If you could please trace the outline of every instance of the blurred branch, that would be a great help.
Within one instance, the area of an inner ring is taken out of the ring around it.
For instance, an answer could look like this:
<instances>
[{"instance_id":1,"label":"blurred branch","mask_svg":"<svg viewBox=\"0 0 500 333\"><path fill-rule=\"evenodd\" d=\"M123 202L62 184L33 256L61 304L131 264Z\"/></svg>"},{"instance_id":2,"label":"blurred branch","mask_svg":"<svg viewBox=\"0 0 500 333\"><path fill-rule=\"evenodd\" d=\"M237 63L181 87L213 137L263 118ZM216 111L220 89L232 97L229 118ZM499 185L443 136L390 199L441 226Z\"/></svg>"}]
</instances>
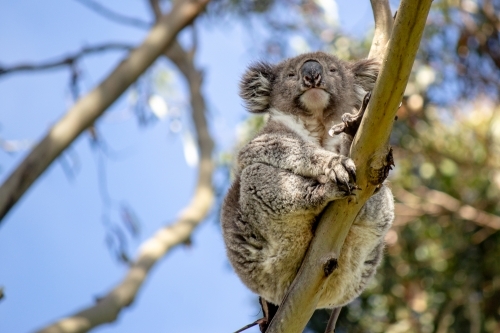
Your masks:
<instances>
[{"instance_id":1,"label":"blurred branch","mask_svg":"<svg viewBox=\"0 0 500 333\"><path fill-rule=\"evenodd\" d=\"M498 54L497 47L493 45L493 40L499 41L494 35L488 36L484 34L482 27L478 25L465 7L465 2L461 1L459 5L462 14L461 17L465 29L461 33L462 35L460 39L468 40L472 35L479 44L478 48L484 53L488 55L499 70L500 68L500 55ZM482 13L497 33L500 28L500 21L492 3L488 0L484 0L482 5L480 8Z\"/></svg>"},{"instance_id":2,"label":"blurred branch","mask_svg":"<svg viewBox=\"0 0 500 333\"><path fill-rule=\"evenodd\" d=\"M468 314L468 318L470 322L470 333L481 333L481 316L480 299L481 297L479 292L474 291L470 291L467 296L466 301L466 306Z\"/></svg>"},{"instance_id":3,"label":"blurred branch","mask_svg":"<svg viewBox=\"0 0 500 333\"><path fill-rule=\"evenodd\" d=\"M150 5L156 20L160 18L162 16L162 12L161 8L159 4L159 0L149 0Z\"/></svg>"},{"instance_id":4,"label":"blurred branch","mask_svg":"<svg viewBox=\"0 0 500 333\"><path fill-rule=\"evenodd\" d=\"M17 202L31 185L63 151L109 107L173 42L177 33L192 21L205 7L209 0L189 0L176 3L169 14L163 16L151 30L142 45L131 51L128 57L121 62L106 79L89 93L77 101L67 114L52 127L47 134L4 182L0 188L0 220L4 217Z\"/></svg>"},{"instance_id":5,"label":"blurred branch","mask_svg":"<svg viewBox=\"0 0 500 333\"><path fill-rule=\"evenodd\" d=\"M212 175L214 166L212 161L213 141L209 133L205 115L206 111L206 104L201 91L202 78L201 72L196 69L192 60L182 48L177 41L174 41L166 53L173 63L177 66L188 82L190 89L193 122L195 126L201 158L198 173L198 180L194 195L189 205L181 212L180 216L176 222L159 230L153 237L143 243L136 260L132 263L129 271L121 283L93 305L77 313L39 331L41 333L63 333L84 332L101 324L115 321L122 309L131 305L154 264L159 260L175 246L189 242L192 232L206 217L214 202L214 191L212 185Z\"/></svg>"},{"instance_id":6,"label":"blurred branch","mask_svg":"<svg viewBox=\"0 0 500 333\"><path fill-rule=\"evenodd\" d=\"M489 21L493 23L496 29L496 30L500 30L500 19L497 12L495 12L495 9L493 4L491 0L483 0L482 7L482 11Z\"/></svg>"},{"instance_id":7,"label":"blurred branch","mask_svg":"<svg viewBox=\"0 0 500 333\"><path fill-rule=\"evenodd\" d=\"M463 203L446 193L421 186L413 194L401 188L394 189L395 198L401 202L401 204L396 204L396 215L404 218L411 217L405 221L396 224L401 225L424 215L434 215L453 214L462 219L470 221L480 226L488 228L484 231L477 232L471 239L476 244L481 242L487 237L500 229L500 217L496 215L488 213Z\"/></svg>"},{"instance_id":8,"label":"blurred branch","mask_svg":"<svg viewBox=\"0 0 500 333\"><path fill-rule=\"evenodd\" d=\"M458 298L460 299L453 299L448 302L444 308L439 318L439 320L437 326L436 333L445 333L449 332L449 328L452 323L453 323L452 316L453 312L457 307L461 305L463 301L462 298Z\"/></svg>"},{"instance_id":9,"label":"blurred branch","mask_svg":"<svg viewBox=\"0 0 500 333\"><path fill-rule=\"evenodd\" d=\"M0 75L10 74L10 73L26 71L32 71L45 70L63 66L71 66L78 60L84 56L89 54L98 53L110 50L124 50L129 51L133 49L133 46L131 45L119 43L108 43L100 45L84 47L79 51L67 56L60 57L59 59L55 60L48 61L37 64L22 64L16 65L9 67L0 67Z\"/></svg>"},{"instance_id":10,"label":"blurred branch","mask_svg":"<svg viewBox=\"0 0 500 333\"><path fill-rule=\"evenodd\" d=\"M411 0L402 0L387 49L383 59L380 73L369 104L351 148L351 157L357 166L357 184L364 190L356 192L356 200L338 200L331 202L321 216L320 221L300 269L270 325L267 333L301 333L315 309L323 286L328 277L324 267L335 267L345 239L354 220L360 209L374 192L380 181L380 175L387 166L387 156L389 152L388 141L396 113L404 92L420 41L432 0L415 1ZM374 16L378 20L385 16L379 15L378 7L374 6ZM388 8L388 0L382 3ZM380 41L378 34L373 40ZM380 50L376 52L380 55L384 53ZM389 31L384 28L376 31ZM383 6L381 1L378 5Z\"/></svg>"},{"instance_id":11,"label":"blurred branch","mask_svg":"<svg viewBox=\"0 0 500 333\"><path fill-rule=\"evenodd\" d=\"M135 18L130 17L117 13L98 3L92 0L76 0L88 8L100 15L114 22L126 25L132 26L143 29L150 29L152 26L152 24L148 22Z\"/></svg>"},{"instance_id":12,"label":"blurred branch","mask_svg":"<svg viewBox=\"0 0 500 333\"><path fill-rule=\"evenodd\" d=\"M40 333L62 333L85 332L99 325L115 321L122 310L133 303L137 294L145 281L152 267L175 246L185 243L189 240L193 231L206 216L214 201L214 195L211 183L211 178L213 166L209 151L211 138L206 136L205 140L209 140L206 145L200 147L202 157L198 177L198 183L193 197L189 205L181 212L180 216L176 222L157 231L155 235L143 243L136 259L131 265L129 270L124 279L118 285L102 298L98 299L95 304L38 331ZM204 114L192 114L196 117L204 118Z\"/></svg>"}]
</instances>

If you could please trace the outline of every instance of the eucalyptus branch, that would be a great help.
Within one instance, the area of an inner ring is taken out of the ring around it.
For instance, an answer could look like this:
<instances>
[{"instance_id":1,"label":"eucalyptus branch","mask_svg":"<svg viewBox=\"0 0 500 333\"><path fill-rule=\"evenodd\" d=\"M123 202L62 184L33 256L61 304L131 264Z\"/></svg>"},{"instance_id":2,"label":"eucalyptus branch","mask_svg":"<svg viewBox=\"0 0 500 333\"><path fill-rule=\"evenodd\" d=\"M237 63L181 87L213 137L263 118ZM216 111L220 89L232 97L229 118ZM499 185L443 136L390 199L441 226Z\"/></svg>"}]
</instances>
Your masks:
<instances>
[{"instance_id":1,"label":"eucalyptus branch","mask_svg":"<svg viewBox=\"0 0 500 333\"><path fill-rule=\"evenodd\" d=\"M498 13L495 12L495 8L491 0L484 0L481 7L482 7L482 11L489 21L493 23L496 29L496 30L500 30L500 18L498 17Z\"/></svg>"},{"instance_id":2,"label":"eucalyptus branch","mask_svg":"<svg viewBox=\"0 0 500 333\"><path fill-rule=\"evenodd\" d=\"M483 228L478 231L471 237L472 243L476 244L480 243L500 229L500 216L489 213L466 204L446 193L422 186L414 190L415 194L408 192L401 188L395 189L396 199L401 202L396 204L396 214L398 218L397 226L401 226L411 221L424 215L454 215L461 219L475 223Z\"/></svg>"},{"instance_id":3,"label":"eucalyptus branch","mask_svg":"<svg viewBox=\"0 0 500 333\"><path fill-rule=\"evenodd\" d=\"M391 12L390 7L387 0L370 0L374 17L375 24L374 35L369 53L368 58L376 58L382 60L388 43L390 39L393 27L393 18Z\"/></svg>"},{"instance_id":4,"label":"eucalyptus branch","mask_svg":"<svg viewBox=\"0 0 500 333\"><path fill-rule=\"evenodd\" d=\"M205 7L209 0L189 0L176 2L169 14L163 16L151 30L142 44L130 52L129 56L120 63L106 79L85 96L78 100L65 116L54 125L45 136L5 181L0 188L0 220L4 217L33 183L47 168L79 135L96 121L104 112L170 45L175 39L177 33L190 23Z\"/></svg>"},{"instance_id":5,"label":"eucalyptus branch","mask_svg":"<svg viewBox=\"0 0 500 333\"><path fill-rule=\"evenodd\" d=\"M428 214L432 215L441 214L444 212L454 214L461 219L470 221L480 226L500 230L500 216L495 215L473 207L470 205L466 204L446 193L422 186L414 190L415 194L410 193L400 188L394 190L396 198L400 201L407 207L414 210L421 211L421 215Z\"/></svg>"},{"instance_id":6,"label":"eucalyptus branch","mask_svg":"<svg viewBox=\"0 0 500 333\"><path fill-rule=\"evenodd\" d=\"M463 304L463 299L464 298L460 297L451 300L446 304L441 312L442 312L439 317L439 319L437 323L436 333L445 333L449 332L449 328L452 322L449 319L449 318L455 309L459 306Z\"/></svg>"},{"instance_id":7,"label":"eucalyptus branch","mask_svg":"<svg viewBox=\"0 0 500 333\"><path fill-rule=\"evenodd\" d=\"M131 26L143 29L147 29L149 30L152 26L152 24L143 20L126 16L115 12L100 4L92 0L75 0L77 1L93 11L98 14L108 19L117 23Z\"/></svg>"},{"instance_id":8,"label":"eucalyptus branch","mask_svg":"<svg viewBox=\"0 0 500 333\"><path fill-rule=\"evenodd\" d=\"M159 0L148 0L151 8L155 17L156 20L160 18L162 15L162 11L159 2Z\"/></svg>"},{"instance_id":9,"label":"eucalyptus branch","mask_svg":"<svg viewBox=\"0 0 500 333\"><path fill-rule=\"evenodd\" d=\"M362 190L356 193L356 200L338 200L330 203L322 215L313 239L300 269L270 325L267 333L297 333L302 332L315 309L323 286L332 270L326 270L325 267L334 267L338 260L346 236L359 210L375 191L378 184L380 172L385 169L389 148L387 144L397 110L403 95L421 38L432 0L402 0L398 12L387 50L383 59L380 73L369 104L351 148L351 156L357 167L357 182Z\"/></svg>"},{"instance_id":10,"label":"eucalyptus branch","mask_svg":"<svg viewBox=\"0 0 500 333\"><path fill-rule=\"evenodd\" d=\"M136 259L131 265L125 277L119 284L103 297L98 299L95 304L88 307L56 322L38 331L38 333L70 333L85 332L97 326L115 321L122 310L132 304L154 265L170 251L173 247L188 242L194 230L206 217L213 204L215 195L212 185L213 162L211 158L213 145L212 139L208 133L204 109L197 109L193 104L193 119L198 136L198 142L203 141L199 146L201 154L200 165L198 172L198 182L192 199L188 206L183 210L176 222L157 231L155 235L143 243ZM203 100L203 96L199 95L191 98Z\"/></svg>"},{"instance_id":11,"label":"eucalyptus branch","mask_svg":"<svg viewBox=\"0 0 500 333\"><path fill-rule=\"evenodd\" d=\"M187 57L185 52L177 41L173 41L166 54L183 74L190 88L190 92L192 112L192 119L196 129L198 145L201 157L198 173L198 181L193 198L190 203L181 213L177 221L173 224L162 228L151 238L142 245L136 260L132 264L125 278L110 292L96 303L39 331L39 333L64 333L85 332L99 325L115 321L120 312L132 303L149 274L150 269L175 246L188 242L194 230L206 217L210 209L213 205L215 196L212 184L212 177L214 166L212 159L213 140L208 131L206 116L206 104L201 91L201 72L195 68L192 58Z\"/></svg>"},{"instance_id":12,"label":"eucalyptus branch","mask_svg":"<svg viewBox=\"0 0 500 333\"><path fill-rule=\"evenodd\" d=\"M202 80L202 76L201 72L195 68L193 59L181 46L176 39L165 53L165 54L177 67L184 76L189 84L191 100L191 106L193 110L193 120L197 129L197 136L198 144L200 148L202 157L206 152L205 161L211 161L211 153L213 149L213 142L208 131L208 127L202 110L206 110L206 104L201 90ZM208 166L203 166L203 158L200 168L208 168ZM212 164L210 164L210 170L213 169Z\"/></svg>"},{"instance_id":13,"label":"eucalyptus branch","mask_svg":"<svg viewBox=\"0 0 500 333\"><path fill-rule=\"evenodd\" d=\"M122 50L129 51L133 49L132 45L120 43L107 43L99 45L83 47L81 50L72 54L60 57L56 59L43 62L36 64L24 63L26 64L20 64L8 67L4 67L0 66L0 75L10 74L15 72L47 70L63 66L71 66L81 58L87 55L113 50Z\"/></svg>"}]
</instances>

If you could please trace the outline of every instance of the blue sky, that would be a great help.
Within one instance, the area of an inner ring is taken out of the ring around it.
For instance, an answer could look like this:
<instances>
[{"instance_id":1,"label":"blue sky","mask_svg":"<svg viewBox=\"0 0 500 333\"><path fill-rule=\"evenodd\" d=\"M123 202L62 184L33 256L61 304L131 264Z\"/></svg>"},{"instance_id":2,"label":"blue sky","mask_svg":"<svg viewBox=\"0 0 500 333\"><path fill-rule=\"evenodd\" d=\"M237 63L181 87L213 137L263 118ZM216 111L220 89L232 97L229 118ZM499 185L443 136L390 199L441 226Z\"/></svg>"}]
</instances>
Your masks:
<instances>
[{"instance_id":1,"label":"blue sky","mask_svg":"<svg viewBox=\"0 0 500 333\"><path fill-rule=\"evenodd\" d=\"M80 168L75 178L68 178L58 159L35 183L0 225L0 285L5 288L5 299L0 302L0 332L30 332L92 303L94 298L104 294L124 276L127 267L115 261L106 246L102 214L106 211L99 193L98 158L87 134L82 134L71 147L69 156L78 156ZM176 247L155 268L132 306L123 311L117 322L97 328L94 332L231 332L259 317L254 296L243 286L231 269L227 261L217 221L210 220L203 224L194 234L192 247ZM189 201L195 181L196 170L185 164L181 136L169 134L167 122L159 122L146 128L139 127L134 119L116 121L116 116L126 108L126 99L122 97L96 125L112 149L123 152L118 159L108 159L106 164L107 186L113 201L133 207L141 222L141 235L129 244L133 256L139 244L161 226L174 220L178 213ZM119 41L138 44L147 32L110 22L96 15L75 1L1 0L0 5L0 65L10 65L22 62L36 62L79 50L82 46L111 41ZM236 125L247 116L237 95L237 83L245 68L255 57L251 43L255 43L243 25L233 22L209 27L200 24L198 64L205 72L204 90L210 106L211 130L220 147L228 148L234 142ZM54 122L66 112L71 103L68 85L69 73L67 69L0 76L0 139L38 141ZM351 33L362 33L371 27L372 18L368 0L338 1L341 26ZM109 52L101 55L87 57L81 64L83 75L82 88L84 93L106 76L123 56L123 52ZM150 14L143 0L109 0L100 2L122 13L149 20ZM26 151L10 154L0 150L0 181L4 180L25 155ZM115 209L110 211L110 217L119 220Z\"/></svg>"}]
</instances>

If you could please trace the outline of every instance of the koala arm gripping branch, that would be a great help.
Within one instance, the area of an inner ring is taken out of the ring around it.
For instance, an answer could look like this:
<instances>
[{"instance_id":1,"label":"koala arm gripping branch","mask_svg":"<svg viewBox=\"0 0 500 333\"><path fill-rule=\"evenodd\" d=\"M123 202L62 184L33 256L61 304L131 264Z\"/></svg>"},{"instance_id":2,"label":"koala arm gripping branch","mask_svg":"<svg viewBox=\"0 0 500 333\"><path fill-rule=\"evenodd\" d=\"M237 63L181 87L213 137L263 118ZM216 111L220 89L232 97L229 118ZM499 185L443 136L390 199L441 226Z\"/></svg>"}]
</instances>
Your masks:
<instances>
[{"instance_id":1,"label":"koala arm gripping branch","mask_svg":"<svg viewBox=\"0 0 500 333\"><path fill-rule=\"evenodd\" d=\"M319 213L326 205L329 201L344 198L347 192L332 182L321 183L312 178L300 176L289 171L274 167L267 164L259 163L254 163L243 170L241 174L241 196L240 201L242 214L249 220L255 220L259 218L252 216L257 211L261 212L267 216L282 220L286 216L293 216L297 214L303 214L307 212L314 215Z\"/></svg>"},{"instance_id":2,"label":"koala arm gripping branch","mask_svg":"<svg viewBox=\"0 0 500 333\"><path fill-rule=\"evenodd\" d=\"M326 150L291 135L286 136L269 133L264 133L255 138L241 150L238 159L240 171L255 163L259 163L266 164L281 169L287 170L295 174L305 177L318 179L318 177L327 176L322 182L330 181L347 186L351 188L354 186L351 181L355 182L356 178L355 172L355 166L351 159L344 156Z\"/></svg>"}]
</instances>

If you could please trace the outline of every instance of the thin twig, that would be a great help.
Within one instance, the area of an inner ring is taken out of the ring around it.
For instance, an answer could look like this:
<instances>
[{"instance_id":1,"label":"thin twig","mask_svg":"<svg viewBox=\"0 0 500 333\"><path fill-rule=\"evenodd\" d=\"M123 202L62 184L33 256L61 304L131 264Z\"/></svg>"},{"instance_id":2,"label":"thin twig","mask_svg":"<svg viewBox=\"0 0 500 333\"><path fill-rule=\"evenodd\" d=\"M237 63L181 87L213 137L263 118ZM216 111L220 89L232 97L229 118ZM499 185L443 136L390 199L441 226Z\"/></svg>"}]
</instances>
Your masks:
<instances>
[{"instance_id":1,"label":"thin twig","mask_svg":"<svg viewBox=\"0 0 500 333\"><path fill-rule=\"evenodd\" d=\"M333 309L326 327L325 333L335 333L335 330L336 324L342 308L340 307Z\"/></svg>"},{"instance_id":2,"label":"thin twig","mask_svg":"<svg viewBox=\"0 0 500 333\"><path fill-rule=\"evenodd\" d=\"M152 24L147 22L140 19L130 17L117 13L98 3L92 0L75 0L90 9L96 13L108 19L117 23L135 27L143 29L151 29Z\"/></svg>"},{"instance_id":3,"label":"thin twig","mask_svg":"<svg viewBox=\"0 0 500 333\"><path fill-rule=\"evenodd\" d=\"M133 45L121 43L106 43L100 45L83 47L81 50L69 55L58 57L53 60L44 61L37 64L27 63L12 66L8 67L0 66L0 75L11 74L11 73L27 71L36 71L52 69L57 67L66 66L72 66L81 58L87 55L113 50L131 51L134 47Z\"/></svg>"},{"instance_id":4,"label":"thin twig","mask_svg":"<svg viewBox=\"0 0 500 333\"><path fill-rule=\"evenodd\" d=\"M158 20L162 15L162 11L159 2L159 0L149 0L150 6L153 12L155 19L156 20Z\"/></svg>"},{"instance_id":5,"label":"thin twig","mask_svg":"<svg viewBox=\"0 0 500 333\"><path fill-rule=\"evenodd\" d=\"M451 317L454 310L462 303L462 299L451 299L445 306L439 318L437 325L436 333L444 333L448 332L449 327L453 321L450 317Z\"/></svg>"},{"instance_id":6,"label":"thin twig","mask_svg":"<svg viewBox=\"0 0 500 333\"><path fill-rule=\"evenodd\" d=\"M232 333L240 333L250 328L260 324L260 322L264 319L262 318L259 319L241 328L234 332Z\"/></svg>"}]
</instances>

